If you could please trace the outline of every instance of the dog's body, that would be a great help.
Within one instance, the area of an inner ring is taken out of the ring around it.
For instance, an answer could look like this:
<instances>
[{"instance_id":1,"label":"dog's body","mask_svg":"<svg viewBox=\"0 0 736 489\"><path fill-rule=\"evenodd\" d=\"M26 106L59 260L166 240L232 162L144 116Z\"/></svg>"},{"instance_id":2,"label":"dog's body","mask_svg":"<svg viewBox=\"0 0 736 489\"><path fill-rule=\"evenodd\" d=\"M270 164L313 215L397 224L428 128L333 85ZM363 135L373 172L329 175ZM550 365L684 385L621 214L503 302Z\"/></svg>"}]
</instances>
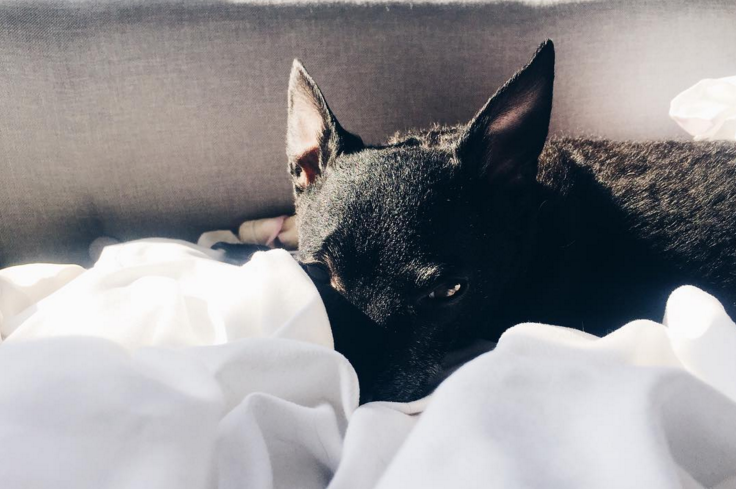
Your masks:
<instances>
[{"instance_id":1,"label":"dog's body","mask_svg":"<svg viewBox=\"0 0 736 489\"><path fill-rule=\"evenodd\" d=\"M736 310L736 145L729 143L648 142L632 143L577 139L553 139L546 146L539 159L538 183L546 201L540 211L534 261L515 296L526 301L511 309L527 312L509 319L507 326L525 318L579 328L601 335L634 319L645 318L661 321L667 296L679 285L693 284L715 294L733 315Z\"/></svg>"},{"instance_id":2,"label":"dog's body","mask_svg":"<svg viewBox=\"0 0 736 489\"><path fill-rule=\"evenodd\" d=\"M369 146L340 126L315 83L297 62L290 80L287 152L295 189L301 260L320 288L331 315L337 346L357 367L364 399L408 400L424 394L445 353L454 346L477 337L496 338L505 328L527 320L573 327L602 335L636 317L660 320L667 295L677 286L689 282L717 295L733 313L736 306L736 145L723 143L618 143L600 140L546 139L552 101L554 51L550 41L542 46L532 62L496 93L468 125L397 135L385 145Z\"/></svg>"}]
</instances>

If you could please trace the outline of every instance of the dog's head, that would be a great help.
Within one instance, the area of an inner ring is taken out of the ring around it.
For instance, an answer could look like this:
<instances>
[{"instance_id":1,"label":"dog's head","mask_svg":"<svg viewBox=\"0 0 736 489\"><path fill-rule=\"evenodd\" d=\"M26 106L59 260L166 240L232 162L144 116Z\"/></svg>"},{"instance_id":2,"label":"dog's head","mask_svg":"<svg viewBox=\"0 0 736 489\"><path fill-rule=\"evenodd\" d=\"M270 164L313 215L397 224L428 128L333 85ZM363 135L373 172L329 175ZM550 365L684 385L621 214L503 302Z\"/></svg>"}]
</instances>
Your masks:
<instances>
[{"instance_id":1,"label":"dog's head","mask_svg":"<svg viewBox=\"0 0 736 489\"><path fill-rule=\"evenodd\" d=\"M313 277L369 318L382 342L375 353L369 386L361 378L361 388L373 392L368 398L406 401L424 395L447 350L459 337L492 321L494 309L521 264L537 170L537 160L547 137L551 109L554 65L554 47L549 40L541 46L532 61L501 88L465 127L436 128L395 138L385 145L370 146L340 126L317 85L296 60L290 77L287 153L294 186L301 259ZM352 336L336 332L337 348L341 347L339 339ZM333 328L350 329L352 324L334 324ZM347 345L346 350L360 350L360 345Z\"/></svg>"}]
</instances>

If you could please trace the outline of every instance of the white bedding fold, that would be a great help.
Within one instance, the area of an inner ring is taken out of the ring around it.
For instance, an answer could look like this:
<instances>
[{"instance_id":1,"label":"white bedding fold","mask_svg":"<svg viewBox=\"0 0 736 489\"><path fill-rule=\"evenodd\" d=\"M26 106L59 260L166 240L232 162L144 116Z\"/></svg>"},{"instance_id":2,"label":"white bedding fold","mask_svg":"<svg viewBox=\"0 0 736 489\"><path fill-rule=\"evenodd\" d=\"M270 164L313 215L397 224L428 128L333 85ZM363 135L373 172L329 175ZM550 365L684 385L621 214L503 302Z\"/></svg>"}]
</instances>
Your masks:
<instances>
[{"instance_id":1,"label":"white bedding fold","mask_svg":"<svg viewBox=\"0 0 736 489\"><path fill-rule=\"evenodd\" d=\"M358 408L358 382L351 365L334 350L326 312L311 281L287 253L277 250L258 254L243 268L220 263L216 252L172 240L145 240L106 248L98 264L87 272L74 266L32 265L0 271L0 444L0 486L4 488L305 488L356 489L477 487L522 488L736 488L736 355L736 328L715 299L692 287L681 288L670 298L665 326L649 321L635 321L602 339L565 328L525 323L507 331L494 351L482 355L451 375L431 397L411 404L371 403Z\"/></svg>"}]
</instances>

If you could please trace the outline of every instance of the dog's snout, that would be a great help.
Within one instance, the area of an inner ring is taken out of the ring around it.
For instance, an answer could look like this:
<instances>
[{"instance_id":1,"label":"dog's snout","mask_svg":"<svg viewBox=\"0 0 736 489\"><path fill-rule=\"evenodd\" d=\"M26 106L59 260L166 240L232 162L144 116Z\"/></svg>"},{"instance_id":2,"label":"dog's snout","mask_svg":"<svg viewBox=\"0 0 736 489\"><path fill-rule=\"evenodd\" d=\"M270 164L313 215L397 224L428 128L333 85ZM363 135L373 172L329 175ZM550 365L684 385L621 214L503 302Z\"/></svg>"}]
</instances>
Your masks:
<instances>
[{"instance_id":1,"label":"dog's snout","mask_svg":"<svg viewBox=\"0 0 736 489\"><path fill-rule=\"evenodd\" d=\"M380 295L376 295L369 299L365 306L365 313L369 318L381 326L385 326L398 316L400 315L401 306L398 299L387 294L382 294Z\"/></svg>"}]
</instances>

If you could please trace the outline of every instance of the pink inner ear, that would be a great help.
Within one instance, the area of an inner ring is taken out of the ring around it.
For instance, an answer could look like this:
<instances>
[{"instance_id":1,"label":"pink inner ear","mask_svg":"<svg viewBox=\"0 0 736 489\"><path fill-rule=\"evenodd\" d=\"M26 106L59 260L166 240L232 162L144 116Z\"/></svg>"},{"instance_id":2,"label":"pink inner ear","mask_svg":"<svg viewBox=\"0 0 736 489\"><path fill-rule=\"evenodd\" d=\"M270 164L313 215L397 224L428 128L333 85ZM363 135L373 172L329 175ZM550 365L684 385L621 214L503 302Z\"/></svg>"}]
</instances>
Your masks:
<instances>
[{"instance_id":1,"label":"pink inner ear","mask_svg":"<svg viewBox=\"0 0 736 489\"><path fill-rule=\"evenodd\" d=\"M287 151L290 158L298 167L295 174L297 186L304 188L313 182L319 174L320 144L325 129L323 116L310 94L301 91L297 91L292 94L291 108L289 118L289 125L287 137Z\"/></svg>"},{"instance_id":2,"label":"pink inner ear","mask_svg":"<svg viewBox=\"0 0 736 489\"><path fill-rule=\"evenodd\" d=\"M312 99L302 92L293 93L292 105L289 120L289 128L287 138L287 142L288 152L291 157L297 157L314 149L319 147L320 141L325 128L323 117L319 109L315 105Z\"/></svg>"},{"instance_id":3,"label":"pink inner ear","mask_svg":"<svg viewBox=\"0 0 736 489\"><path fill-rule=\"evenodd\" d=\"M299 187L304 188L314 182L319 173L319 160L320 152L319 148L314 148L302 154L296 161L297 165L301 168L301 172L296 176L296 183Z\"/></svg>"}]
</instances>

